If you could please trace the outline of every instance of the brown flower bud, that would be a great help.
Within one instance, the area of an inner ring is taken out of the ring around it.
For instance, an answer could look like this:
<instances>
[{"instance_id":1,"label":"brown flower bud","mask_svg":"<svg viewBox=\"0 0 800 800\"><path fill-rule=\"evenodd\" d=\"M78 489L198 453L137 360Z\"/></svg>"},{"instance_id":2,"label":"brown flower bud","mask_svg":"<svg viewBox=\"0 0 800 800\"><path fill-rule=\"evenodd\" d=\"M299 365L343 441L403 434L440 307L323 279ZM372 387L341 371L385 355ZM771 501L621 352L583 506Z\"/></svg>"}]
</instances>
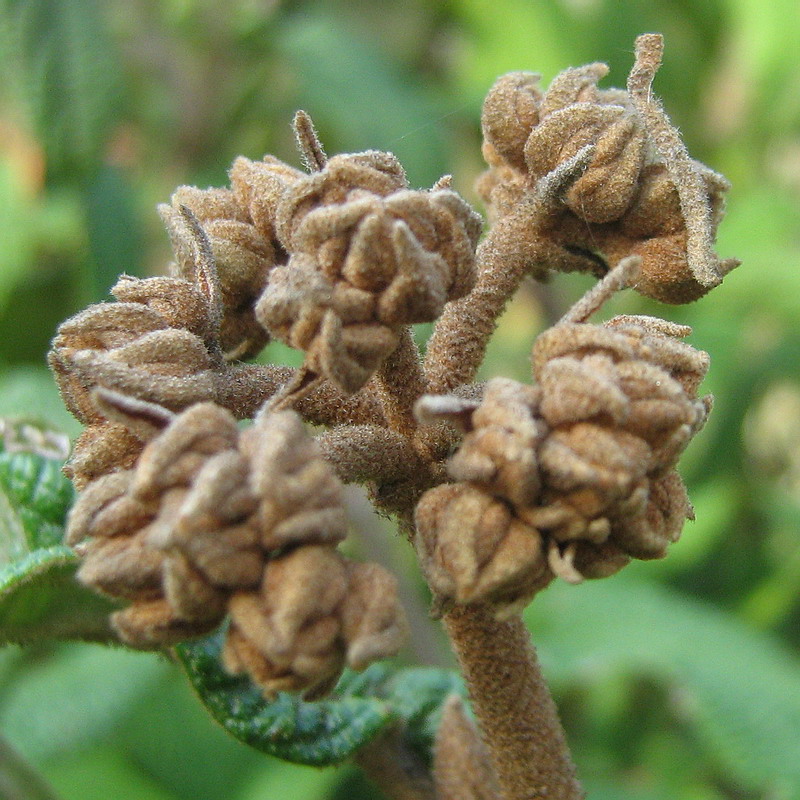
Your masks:
<instances>
[{"instance_id":1,"label":"brown flower bud","mask_svg":"<svg viewBox=\"0 0 800 800\"><path fill-rule=\"evenodd\" d=\"M240 448L249 463L249 483L251 492L260 500L256 514L261 547L269 551L299 544L336 544L346 537L347 526L342 487L331 466L323 460L316 442L308 435L298 415L288 411L262 415L253 426L242 434Z\"/></svg>"},{"instance_id":2,"label":"brown flower bud","mask_svg":"<svg viewBox=\"0 0 800 800\"><path fill-rule=\"evenodd\" d=\"M254 227L264 240L270 242L276 249L280 246L277 240L276 227L277 209L284 194L290 186L300 179L306 177L304 173L282 162L273 156L267 155L263 160L255 162L243 157L236 158L229 173L232 191L240 208L245 210Z\"/></svg>"},{"instance_id":3,"label":"brown flower bud","mask_svg":"<svg viewBox=\"0 0 800 800\"><path fill-rule=\"evenodd\" d=\"M536 391L511 380L499 378L488 383L481 403L472 415L471 429L448 465L448 472L456 481L467 481L479 485L491 494L505 499L516 505L526 505L534 503L540 489L539 466L536 453L538 442L545 432L544 426L535 418Z\"/></svg>"},{"instance_id":4,"label":"brown flower bud","mask_svg":"<svg viewBox=\"0 0 800 800\"><path fill-rule=\"evenodd\" d=\"M484 138L484 154L489 164L493 166L506 162L516 170L526 171L524 149L532 130L539 122L539 110L542 94L537 85L542 76L529 72L511 72L499 78L492 87L484 102L481 121Z\"/></svg>"},{"instance_id":5,"label":"brown flower bud","mask_svg":"<svg viewBox=\"0 0 800 800\"><path fill-rule=\"evenodd\" d=\"M441 601L462 603L495 602L501 614L510 614L526 603L535 592L547 585L552 578L542 538L538 531L515 516L510 506L480 490L464 484L450 484L434 488L424 494L416 509L417 545L422 567L431 588Z\"/></svg>"},{"instance_id":6,"label":"brown flower bud","mask_svg":"<svg viewBox=\"0 0 800 800\"><path fill-rule=\"evenodd\" d=\"M189 488L210 456L235 446L238 431L231 415L211 404L195 406L174 419L169 426L145 447L134 469L110 474L96 480L80 496L68 520L67 541L79 543L84 559L77 576L85 583L110 596L131 601L132 607L111 617L119 635L135 647L157 647L207 632L218 625L225 613L226 587L216 587L196 565L181 553L171 552L165 555L160 545L165 531L179 515ZM229 540L227 549L216 543L223 556L240 556ZM209 559L206 547L198 560L205 565ZM254 576L248 575L250 584L258 583L260 571ZM239 549L252 544L253 535ZM134 403L138 411L147 404Z\"/></svg>"},{"instance_id":7,"label":"brown flower bud","mask_svg":"<svg viewBox=\"0 0 800 800\"><path fill-rule=\"evenodd\" d=\"M339 608L347 593L348 577L344 559L329 546L305 546L268 562L259 592L237 593L230 601L231 622L223 655L226 668L234 674L247 673L262 689L266 697L273 698L280 691L302 691L308 694L326 690L336 681L344 665L345 655L341 639Z\"/></svg>"},{"instance_id":8,"label":"brown flower bud","mask_svg":"<svg viewBox=\"0 0 800 800\"><path fill-rule=\"evenodd\" d=\"M122 425L111 423L104 421L88 425L75 442L72 453L64 468L64 473L71 480L78 491L83 491L90 483L103 476L118 470L125 470L133 467L144 446L144 442Z\"/></svg>"},{"instance_id":9,"label":"brown flower bud","mask_svg":"<svg viewBox=\"0 0 800 800\"><path fill-rule=\"evenodd\" d=\"M221 617L208 602L202 606L196 603L193 616L182 615L162 596L164 557L150 542L155 519L160 512L158 503L143 501L131 493L133 471L129 470L104 476L93 483L79 497L68 518L67 541L75 546L83 559L77 576L83 583L113 598L131 603L127 608L112 614L111 621L120 638L130 646L145 649L157 648L207 633L219 624Z\"/></svg>"},{"instance_id":10,"label":"brown flower bud","mask_svg":"<svg viewBox=\"0 0 800 800\"><path fill-rule=\"evenodd\" d=\"M133 473L131 469L106 475L92 482L79 496L68 514L65 540L67 544L74 546L88 539L100 536L109 538L126 534L132 530L139 529L152 520L155 512L152 506L128 495Z\"/></svg>"},{"instance_id":11,"label":"brown flower bud","mask_svg":"<svg viewBox=\"0 0 800 800\"><path fill-rule=\"evenodd\" d=\"M178 617L170 603L163 599L156 599L136 603L111 615L111 623L123 642L131 647L144 650L154 650L207 635L219 624L219 619L208 622L195 622Z\"/></svg>"},{"instance_id":12,"label":"brown flower bud","mask_svg":"<svg viewBox=\"0 0 800 800\"><path fill-rule=\"evenodd\" d=\"M111 294L122 304L138 304L153 310L163 318L169 327L186 330L209 344L215 332L210 329L210 318L207 298L192 282L180 278L158 277L143 279L122 275L111 290Z\"/></svg>"},{"instance_id":13,"label":"brown flower bud","mask_svg":"<svg viewBox=\"0 0 800 800\"><path fill-rule=\"evenodd\" d=\"M637 38L636 59L626 90L599 90L597 83L608 71L604 64L594 64L562 72L540 96L521 72L500 79L487 97L484 113L485 155L490 168L478 181L478 191L488 204L490 219L508 219L507 241L496 242L496 246L517 252L520 235L538 243L530 248L531 269L596 270L598 258L612 266L631 254L642 257L642 267L634 288L648 296L670 303L690 303L717 285L739 262L719 259L712 248L723 211L723 196L729 187L724 178L689 157L679 135L652 94L651 84L661 59L661 37L648 34ZM595 256L579 261L574 254L585 252ZM520 140L527 130L527 134L520 159Z\"/></svg>"},{"instance_id":14,"label":"brown flower bud","mask_svg":"<svg viewBox=\"0 0 800 800\"><path fill-rule=\"evenodd\" d=\"M129 498L128 491L132 478L132 471L125 471L102 477L82 493L68 516L67 541L77 546L84 559L77 575L82 582L111 597L130 600L149 599L159 596L161 559L158 553L147 548L146 539L147 527L157 513L157 507Z\"/></svg>"},{"instance_id":15,"label":"brown flower bud","mask_svg":"<svg viewBox=\"0 0 800 800\"><path fill-rule=\"evenodd\" d=\"M113 618L119 634L138 647L159 647L190 631L208 631L222 621L231 593L254 590L261 583L267 559L292 547L339 543L347 532L341 485L294 412L264 413L243 433L230 412L211 403L198 404L177 415L155 405L107 392L96 397L102 410L124 431L127 424L148 441L132 470L107 475L90 484L77 503L68 523L68 542L80 542L85 556L79 575L84 582L111 596L149 606L138 611L134 607ZM388 603L371 610L361 595L362 614L351 602L349 615L355 658L361 658L393 641L386 612L391 605L391 580L384 575Z\"/></svg>"},{"instance_id":16,"label":"brown flower bud","mask_svg":"<svg viewBox=\"0 0 800 800\"><path fill-rule=\"evenodd\" d=\"M72 361L75 353L85 351L106 353L116 347L125 345L136 340L139 336L168 328L168 323L157 311L139 303L115 303L93 305L62 323L57 330L48 358L67 408L83 423L99 422L103 419L88 396L94 385L90 380L75 374Z\"/></svg>"},{"instance_id":17,"label":"brown flower bud","mask_svg":"<svg viewBox=\"0 0 800 800\"><path fill-rule=\"evenodd\" d=\"M235 419L228 411L211 403L202 403L191 407L176 417L164 431L146 447L137 464L133 486L133 490L139 497L154 498L170 488L190 486L200 470L210 456L235 448L238 437L238 430Z\"/></svg>"},{"instance_id":18,"label":"brown flower bud","mask_svg":"<svg viewBox=\"0 0 800 800\"><path fill-rule=\"evenodd\" d=\"M143 439L140 433L110 421L98 405L94 392L97 387L109 388L128 395L154 401L176 410L216 394L216 330L208 296L194 284L178 278L139 279L123 276L111 291L123 302L94 305L63 323L58 330L48 357L66 405L77 418L89 426L77 442L66 471L80 490L92 480L115 469L130 468L141 451Z\"/></svg>"},{"instance_id":19,"label":"brown flower bud","mask_svg":"<svg viewBox=\"0 0 800 800\"><path fill-rule=\"evenodd\" d=\"M239 589L257 585L261 578L265 556L260 545L258 527L251 518L259 503L249 484L249 464L241 454L232 449L226 449L214 455L209 456L192 481L191 486L174 512L160 517L158 529L151 538L153 544L169 554L187 561L213 585L222 589Z\"/></svg>"},{"instance_id":20,"label":"brown flower bud","mask_svg":"<svg viewBox=\"0 0 800 800\"><path fill-rule=\"evenodd\" d=\"M307 352L307 366L349 394L357 391L397 345L400 326L437 319L445 303L464 295L472 286L475 247L480 231L480 219L458 195L441 185L428 192L408 191L401 167L391 154L369 152L360 154L335 156L320 170L294 183L285 193L278 209L278 232L284 246L293 254L287 265L276 269L257 307L257 316L276 337Z\"/></svg>"},{"instance_id":21,"label":"brown flower bud","mask_svg":"<svg viewBox=\"0 0 800 800\"><path fill-rule=\"evenodd\" d=\"M633 558L661 558L691 512L683 485L673 467L692 436L702 427L710 409L710 398L697 399L697 389L708 367L708 355L681 341L691 329L651 317L621 316L600 325L564 321L543 333L534 344L532 360L537 387L526 387L504 379L489 380L480 403L453 397L425 397L418 405L418 415L426 424L445 419L468 431L447 470L460 483L427 492L417 509L421 558L431 586L441 597L463 603L492 601L503 612L506 605L526 601L554 573L572 582L614 574ZM565 319L579 319L592 312L614 283L611 279L578 303ZM505 550L532 542L539 548L510 562Z\"/></svg>"},{"instance_id":22,"label":"brown flower bud","mask_svg":"<svg viewBox=\"0 0 800 800\"><path fill-rule=\"evenodd\" d=\"M219 344L228 360L246 358L257 354L268 341L268 335L255 319L253 305L266 284L269 271L284 254L277 254L271 239L265 239L254 226L246 209L239 204L233 191L222 189L201 190L195 187L185 186L176 190L171 199L172 205L160 205L159 210L168 228L176 255L176 262L172 270L179 276L192 280L196 272L195 254L191 231L188 230L181 212L182 207L188 208L202 227L215 262L222 308L219 332Z\"/></svg>"},{"instance_id":23,"label":"brown flower bud","mask_svg":"<svg viewBox=\"0 0 800 800\"><path fill-rule=\"evenodd\" d=\"M645 317L618 317L600 326L575 324L559 325L541 335L534 346L533 367L542 392L539 412L552 430L538 451L542 468L544 509L526 516L560 542L582 538L598 543L613 542L626 554L639 558L665 554L665 537L677 538L689 505L669 489L668 535L658 532L665 527L658 515L667 501L653 499L664 495L659 482L672 470L681 452L706 420L711 399L697 400L696 390L708 367L708 355L678 340L690 332L688 328ZM654 538L659 546L647 544Z\"/></svg>"},{"instance_id":24,"label":"brown flower bud","mask_svg":"<svg viewBox=\"0 0 800 800\"><path fill-rule=\"evenodd\" d=\"M583 174L571 184L564 198L567 205L578 217L592 223L607 223L622 217L637 191L637 182L644 160L646 139L636 117L621 106L579 103L557 111L548 116L532 132L525 147L526 162L529 176L533 181L543 177L574 156L587 145L595 146L592 159Z\"/></svg>"},{"instance_id":25,"label":"brown flower bud","mask_svg":"<svg viewBox=\"0 0 800 800\"><path fill-rule=\"evenodd\" d=\"M541 413L549 425L554 426L607 417L646 442L652 451L648 471L671 468L691 437L703 425L709 409L709 400L696 400L696 390L708 367L708 355L680 341L691 329L651 318L627 316L613 319L601 326L573 324L555 326L537 339L533 356L534 374L542 388Z\"/></svg>"},{"instance_id":26,"label":"brown flower bud","mask_svg":"<svg viewBox=\"0 0 800 800\"><path fill-rule=\"evenodd\" d=\"M362 670L374 661L395 655L408 638L408 625L398 598L398 586L396 578L377 564L348 562L348 590L340 611L343 638L346 645L346 662L351 669Z\"/></svg>"}]
</instances>

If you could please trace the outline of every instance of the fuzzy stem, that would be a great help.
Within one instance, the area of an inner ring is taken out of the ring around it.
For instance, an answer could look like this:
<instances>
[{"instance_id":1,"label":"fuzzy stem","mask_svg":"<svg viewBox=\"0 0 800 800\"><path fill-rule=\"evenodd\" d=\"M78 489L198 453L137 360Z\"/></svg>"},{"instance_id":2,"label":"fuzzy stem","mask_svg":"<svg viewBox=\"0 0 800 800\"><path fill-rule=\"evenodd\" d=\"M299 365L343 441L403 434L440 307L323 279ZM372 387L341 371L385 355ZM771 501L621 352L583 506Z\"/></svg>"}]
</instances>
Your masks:
<instances>
[{"instance_id":1,"label":"fuzzy stem","mask_svg":"<svg viewBox=\"0 0 800 800\"><path fill-rule=\"evenodd\" d=\"M688 237L686 246L688 263L694 277L701 286L713 287L719 284L723 276L740 263L735 259L728 259L720 263L713 250L715 225L703 171L721 187L730 188L726 180L691 159L678 131L670 122L660 102L652 94L651 85L662 60L663 50L663 37L659 34L644 34L637 37L635 48L636 61L629 75L627 86L632 101L665 164L676 187Z\"/></svg>"},{"instance_id":2,"label":"fuzzy stem","mask_svg":"<svg viewBox=\"0 0 800 800\"><path fill-rule=\"evenodd\" d=\"M472 382L483 359L488 342L507 303L516 291L525 275L529 273L541 278L553 267L561 271L595 272L596 266L592 260L563 248L552 238L551 227L557 225L563 206L563 196L584 171L594 153L594 146L585 146L571 158L543 177L531 188L510 214L497 221L476 251L478 271L475 287L465 298L447 304L428 343L425 364L425 375L428 381L427 391L431 393L446 393L458 386Z\"/></svg>"},{"instance_id":3,"label":"fuzzy stem","mask_svg":"<svg viewBox=\"0 0 800 800\"><path fill-rule=\"evenodd\" d=\"M529 260L498 246L507 225L500 221L478 247L477 255L479 270L475 287L466 297L448 304L437 323L428 343L424 369L428 380L428 391L432 393L445 393L457 386L472 381L483 359L488 342L496 326L496 322L510 298L517 289L529 266Z\"/></svg>"},{"instance_id":4,"label":"fuzzy stem","mask_svg":"<svg viewBox=\"0 0 800 800\"><path fill-rule=\"evenodd\" d=\"M245 364L228 367L217 375L214 388L216 401L230 410L239 419L251 418L266 401L272 397L280 388L292 379L296 371L290 367L269 365ZM379 404L371 394L365 391L347 397L329 384L325 383L297 403L296 410L308 421L314 424L333 426L344 424L383 424L383 415Z\"/></svg>"},{"instance_id":5,"label":"fuzzy stem","mask_svg":"<svg viewBox=\"0 0 800 800\"><path fill-rule=\"evenodd\" d=\"M380 399L388 426L393 430L407 436L412 436L418 426L413 412L414 404L426 392L426 382L421 366L419 350L415 342L410 327L405 327L402 331L398 347L382 364L372 384Z\"/></svg>"},{"instance_id":6,"label":"fuzzy stem","mask_svg":"<svg viewBox=\"0 0 800 800\"><path fill-rule=\"evenodd\" d=\"M547 273L547 264L557 264L560 271L592 271L596 265L580 255L574 255L549 241L545 235L537 236L531 220L536 216L544 222L551 211L543 202L531 198L531 202L521 202L513 213L497 222L478 248L477 257L479 267L475 286L469 295L446 305L428 342L425 361L427 392L435 394L450 392L457 387L472 382L483 360L488 342L506 305L528 273L541 277Z\"/></svg>"},{"instance_id":7,"label":"fuzzy stem","mask_svg":"<svg viewBox=\"0 0 800 800\"><path fill-rule=\"evenodd\" d=\"M407 438L381 426L349 426L343 429L335 429L321 434L315 439L324 457L334 468L338 476L344 483L391 482L405 480L426 471L427 466L412 447Z\"/></svg>"},{"instance_id":8,"label":"fuzzy stem","mask_svg":"<svg viewBox=\"0 0 800 800\"><path fill-rule=\"evenodd\" d=\"M555 705L543 678L528 632L518 615L504 621L497 621L487 606L459 606L447 613L444 620L469 690L471 701L500 784L504 800L580 800L584 796L578 781Z\"/></svg>"},{"instance_id":9,"label":"fuzzy stem","mask_svg":"<svg viewBox=\"0 0 800 800\"><path fill-rule=\"evenodd\" d=\"M631 284L641 266L641 258L637 256L629 256L624 258L600 281L579 300L563 315L557 324L583 323L617 292L625 288Z\"/></svg>"},{"instance_id":10,"label":"fuzzy stem","mask_svg":"<svg viewBox=\"0 0 800 800\"><path fill-rule=\"evenodd\" d=\"M418 755L407 746L399 730L393 729L386 733L382 734L357 751L355 759L368 778L381 789L389 800L437 800L431 775Z\"/></svg>"}]
</instances>

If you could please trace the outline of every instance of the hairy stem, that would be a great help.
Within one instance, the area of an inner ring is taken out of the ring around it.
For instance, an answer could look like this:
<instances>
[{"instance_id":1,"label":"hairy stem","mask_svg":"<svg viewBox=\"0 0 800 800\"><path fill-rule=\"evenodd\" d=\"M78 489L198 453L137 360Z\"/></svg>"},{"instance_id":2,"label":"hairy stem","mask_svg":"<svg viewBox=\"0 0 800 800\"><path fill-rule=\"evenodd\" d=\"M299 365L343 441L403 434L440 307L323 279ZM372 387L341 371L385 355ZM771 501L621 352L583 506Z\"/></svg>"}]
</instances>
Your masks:
<instances>
[{"instance_id":1,"label":"hairy stem","mask_svg":"<svg viewBox=\"0 0 800 800\"><path fill-rule=\"evenodd\" d=\"M432 393L445 393L457 386L472 381L483 359L488 342L496 326L496 322L510 298L517 289L529 266L528 260L499 246L505 227L502 222L497 224L479 246L477 253L479 269L475 287L469 295L446 306L428 343L425 362L425 373L428 380L428 391Z\"/></svg>"},{"instance_id":2,"label":"hairy stem","mask_svg":"<svg viewBox=\"0 0 800 800\"><path fill-rule=\"evenodd\" d=\"M216 401L230 410L241 420L254 416L261 406L294 377L297 370L284 366L247 364L232 366L219 373L215 381L214 392ZM364 390L348 398L328 383L324 383L297 403L295 408L306 420L314 424L333 426L344 424L383 424L383 413L375 397Z\"/></svg>"},{"instance_id":3,"label":"hairy stem","mask_svg":"<svg viewBox=\"0 0 800 800\"><path fill-rule=\"evenodd\" d=\"M419 756L404 741L400 730L393 729L375 738L356 753L355 760L370 780L379 787L389 800L437 800L431 775Z\"/></svg>"},{"instance_id":4,"label":"hairy stem","mask_svg":"<svg viewBox=\"0 0 800 800\"><path fill-rule=\"evenodd\" d=\"M472 382L483 360L488 342L506 305L528 272L541 278L546 273L548 264L558 265L559 271L573 271L592 272L596 265L580 254L574 255L548 240L546 236L538 236L533 220L548 221L550 199L532 196L529 201L522 201L513 213L497 222L477 249L478 275L472 292L460 300L447 304L428 343L424 367L428 385L426 391L433 394L450 392L457 387Z\"/></svg>"},{"instance_id":5,"label":"hairy stem","mask_svg":"<svg viewBox=\"0 0 800 800\"><path fill-rule=\"evenodd\" d=\"M427 470L427 466L420 458L406 437L380 426L349 426L345 429L335 429L319 435L316 439L324 457L334 468L338 476L344 483L391 482L406 480Z\"/></svg>"},{"instance_id":6,"label":"hairy stem","mask_svg":"<svg viewBox=\"0 0 800 800\"><path fill-rule=\"evenodd\" d=\"M393 430L407 436L413 436L417 426L413 411L415 402L426 390L426 382L421 366L419 350L415 342L410 327L405 327L402 332L399 345L391 355L384 361L376 375L372 385L375 389L382 404L385 418L389 427Z\"/></svg>"},{"instance_id":7,"label":"hairy stem","mask_svg":"<svg viewBox=\"0 0 800 800\"><path fill-rule=\"evenodd\" d=\"M497 622L488 606L460 606L447 613L444 620L469 690L471 701L503 793L504 800L533 800L540 797L549 800L579 800L584 796L578 781L555 705L543 678L528 632L519 616Z\"/></svg>"}]
</instances>

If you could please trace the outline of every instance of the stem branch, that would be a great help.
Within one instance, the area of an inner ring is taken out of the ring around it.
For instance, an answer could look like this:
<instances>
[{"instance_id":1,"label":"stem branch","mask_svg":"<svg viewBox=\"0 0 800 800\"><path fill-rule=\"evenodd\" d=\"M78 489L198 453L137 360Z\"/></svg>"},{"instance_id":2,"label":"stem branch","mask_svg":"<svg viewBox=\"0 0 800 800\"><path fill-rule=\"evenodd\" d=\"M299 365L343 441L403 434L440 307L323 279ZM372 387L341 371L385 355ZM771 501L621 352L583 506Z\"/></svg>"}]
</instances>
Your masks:
<instances>
[{"instance_id":1,"label":"stem branch","mask_svg":"<svg viewBox=\"0 0 800 800\"><path fill-rule=\"evenodd\" d=\"M487 606L460 606L447 613L444 620L468 687L473 708L480 725L505 800L580 800L583 796L554 702L544 681L528 632L519 616L503 621L497 621Z\"/></svg>"},{"instance_id":2,"label":"stem branch","mask_svg":"<svg viewBox=\"0 0 800 800\"><path fill-rule=\"evenodd\" d=\"M419 350L416 344L410 327L405 327L402 331L399 345L395 350L382 364L372 384L381 402L385 418L390 429L409 437L413 436L418 424L413 413L414 403L426 392L426 381L422 370Z\"/></svg>"}]
</instances>

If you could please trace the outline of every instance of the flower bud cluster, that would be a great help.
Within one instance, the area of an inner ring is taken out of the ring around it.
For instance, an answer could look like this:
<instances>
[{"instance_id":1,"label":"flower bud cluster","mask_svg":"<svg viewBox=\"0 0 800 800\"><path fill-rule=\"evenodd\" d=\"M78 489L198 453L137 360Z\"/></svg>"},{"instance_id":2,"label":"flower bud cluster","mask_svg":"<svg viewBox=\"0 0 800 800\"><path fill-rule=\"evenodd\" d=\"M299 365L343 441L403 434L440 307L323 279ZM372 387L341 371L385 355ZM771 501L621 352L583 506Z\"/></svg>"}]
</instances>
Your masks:
<instances>
[{"instance_id":1,"label":"flower bud cluster","mask_svg":"<svg viewBox=\"0 0 800 800\"><path fill-rule=\"evenodd\" d=\"M212 403L200 403L172 417L160 407L107 396L119 417L130 416L130 426L141 432L143 421L169 420L163 430L155 431L133 468L114 472L95 480L80 496L69 517L67 537L84 555L78 577L86 584L129 605L111 617L122 641L139 648L157 648L210 632L230 615L224 658L231 671L249 673L269 697L283 689L311 692L331 687L346 664L359 670L375 659L394 654L402 643L405 627L394 578L377 565L352 563L335 549L347 532L340 483L293 411L261 415L252 426L241 432L230 412Z\"/></svg>"},{"instance_id":2,"label":"flower bud cluster","mask_svg":"<svg viewBox=\"0 0 800 800\"><path fill-rule=\"evenodd\" d=\"M282 246L291 254L288 263L275 269L255 311L259 319L277 338L306 352L306 365L348 394L359 390L388 355L397 347L401 326L436 320L446 303L465 295L472 286L475 249L482 221L457 194L442 184L429 191L409 191L401 165L390 153L371 152L334 156L319 170L296 181L286 190L276 210L276 230Z\"/></svg>"},{"instance_id":3,"label":"flower bud cluster","mask_svg":"<svg viewBox=\"0 0 800 800\"><path fill-rule=\"evenodd\" d=\"M454 399L451 407L423 403L423 413L439 408L438 417L467 420L467 434L447 468L456 483L429 490L416 509L422 564L434 589L442 599L461 603L494 602L506 614L525 603L556 574L572 581L614 574L632 558L660 558L679 536L684 520L692 514L683 484L674 467L682 451L707 418L711 398L697 399L696 391L708 367L708 356L680 340L690 329L647 317L618 317L603 324L563 323L539 336L533 350L534 387L503 379L490 380L479 406Z\"/></svg>"},{"instance_id":4,"label":"flower bud cluster","mask_svg":"<svg viewBox=\"0 0 800 800\"><path fill-rule=\"evenodd\" d=\"M178 410L193 402L215 396L215 374L218 364L212 306L207 295L195 283L185 279L164 277L141 279L122 276L111 292L120 302L93 305L61 324L53 341L49 361L67 408L87 427L76 444L66 472L80 490L89 482L115 469L132 467L143 446L142 439L125 427L103 415L91 397L93 390L99 386L157 402L168 408Z\"/></svg>"},{"instance_id":5,"label":"flower bud cluster","mask_svg":"<svg viewBox=\"0 0 800 800\"><path fill-rule=\"evenodd\" d=\"M490 169L479 179L478 188L494 220L519 215L513 236L534 235L550 242L548 269L560 269L553 252L563 251L563 269L575 269L575 253L585 253L585 270L602 273L602 260L613 266L626 255L642 256L642 270L635 288L644 294L669 303L689 302L705 293L739 262L720 262L712 248L723 209L723 194L729 187L724 178L691 159L651 93L649 84L660 59L660 37L641 36L637 43L637 63L629 81L629 90L599 89L597 83L609 70L599 62L560 73L544 93L538 86L539 75L519 71L501 77L488 94L483 108L484 154Z\"/></svg>"},{"instance_id":6,"label":"flower bud cluster","mask_svg":"<svg viewBox=\"0 0 800 800\"><path fill-rule=\"evenodd\" d=\"M161 211L176 253L170 278L121 278L112 291L117 302L94 305L59 326L49 358L65 403L86 427L65 470L81 493L68 519L67 539L82 556L79 579L123 605L111 618L119 637L134 648L159 648L213 631L228 620L222 657L229 672L249 675L270 698L283 689L320 697L347 667L358 669L398 651L406 629L394 578L378 565L354 563L336 549L347 533L340 480L366 483L378 512L390 511L411 534L415 517L419 559L440 606L489 603L501 617L515 612L557 576L572 581L611 575L633 559L661 558L693 512L674 465L711 408L696 392L708 366L707 355L682 342L690 329L647 317L618 317L599 326L584 322L606 297L626 284L669 303L693 300L718 282L734 262L720 262L712 248L727 183L689 157L648 88L660 60L660 39L649 34L639 39L627 91L598 89L602 63L565 71L543 92L530 72L501 77L483 106L484 152L490 167L478 186L496 223L478 249L482 220L443 178L428 191L413 191L393 154L375 151L326 157L308 116L299 111L294 125L307 173L272 158L235 160L227 189L179 188ZM584 269L606 277L555 326L536 339L532 357L534 385L496 378L485 386L472 383L499 314L527 271ZM305 353L302 369L229 363L256 355L272 336ZM437 321L423 361L407 326ZM308 421L335 428L312 440L292 407ZM249 427L239 423L263 407Z\"/></svg>"},{"instance_id":7,"label":"flower bud cluster","mask_svg":"<svg viewBox=\"0 0 800 800\"><path fill-rule=\"evenodd\" d=\"M269 340L268 333L255 317L255 303L266 285L271 270L278 264L285 263L288 256L276 238L274 218L277 201L286 188L301 177L303 173L268 155L262 161L254 162L244 158L236 159L230 173L231 189L202 189L183 185L173 194L170 205L161 205L159 209L171 235L176 256L172 270L177 276L192 280L196 267L191 238L187 236L180 208L188 208L200 223L207 238L216 265L222 310L219 333L220 346L227 360L244 359L257 355Z\"/></svg>"}]
</instances>

